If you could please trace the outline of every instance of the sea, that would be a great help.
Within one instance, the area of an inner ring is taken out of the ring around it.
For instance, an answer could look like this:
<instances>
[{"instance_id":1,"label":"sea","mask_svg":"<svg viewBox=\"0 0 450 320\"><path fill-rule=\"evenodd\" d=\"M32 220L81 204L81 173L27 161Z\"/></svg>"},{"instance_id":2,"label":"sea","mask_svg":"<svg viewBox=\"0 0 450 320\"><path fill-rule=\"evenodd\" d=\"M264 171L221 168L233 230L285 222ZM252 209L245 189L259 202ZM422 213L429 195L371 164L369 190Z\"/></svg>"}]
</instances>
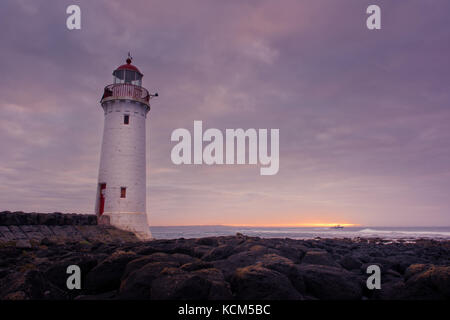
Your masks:
<instances>
[{"instance_id":1,"label":"sea","mask_svg":"<svg viewBox=\"0 0 450 320\"><path fill-rule=\"evenodd\" d=\"M338 229L326 227L248 227L226 226L153 226L150 229L154 238L159 239L193 238L236 235L238 233L250 236L265 238L280 238L303 239L326 238L379 238L389 240L412 240L423 239L450 240L450 227L345 227L342 229Z\"/></svg>"}]
</instances>

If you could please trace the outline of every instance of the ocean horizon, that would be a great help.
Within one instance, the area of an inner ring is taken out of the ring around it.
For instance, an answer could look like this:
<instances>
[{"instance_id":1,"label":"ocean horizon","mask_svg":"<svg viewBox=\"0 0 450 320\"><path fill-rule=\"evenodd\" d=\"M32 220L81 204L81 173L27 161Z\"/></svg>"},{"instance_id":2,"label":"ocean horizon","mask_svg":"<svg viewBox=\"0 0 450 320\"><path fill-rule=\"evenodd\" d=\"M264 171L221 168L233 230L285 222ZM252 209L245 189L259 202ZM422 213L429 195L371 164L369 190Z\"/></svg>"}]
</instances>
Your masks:
<instances>
[{"instance_id":1,"label":"ocean horizon","mask_svg":"<svg viewBox=\"0 0 450 320\"><path fill-rule=\"evenodd\" d=\"M390 240L412 240L421 239L450 240L450 227L375 227L371 226L347 227L340 229L329 227L257 227L212 225L210 226L154 226L150 227L151 233L155 239L197 238L205 237L226 236L234 235L240 233L249 236L265 238L282 238L301 239L328 238L380 238Z\"/></svg>"}]
</instances>

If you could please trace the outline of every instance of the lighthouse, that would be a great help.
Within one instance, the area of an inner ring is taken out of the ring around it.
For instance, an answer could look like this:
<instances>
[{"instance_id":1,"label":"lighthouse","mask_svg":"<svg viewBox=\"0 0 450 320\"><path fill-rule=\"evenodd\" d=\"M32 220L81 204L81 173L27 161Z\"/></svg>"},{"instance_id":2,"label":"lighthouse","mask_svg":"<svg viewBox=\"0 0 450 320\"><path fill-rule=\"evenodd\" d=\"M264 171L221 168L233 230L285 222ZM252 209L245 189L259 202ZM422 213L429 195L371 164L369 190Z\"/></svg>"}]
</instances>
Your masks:
<instances>
[{"instance_id":1,"label":"lighthouse","mask_svg":"<svg viewBox=\"0 0 450 320\"><path fill-rule=\"evenodd\" d=\"M143 240L152 239L147 219L146 204L146 121L147 115L150 110L150 99L158 95L149 93L142 85L143 74L132 63L132 59L129 55L125 63L113 71L113 83L105 87L100 103L104 113L104 127L99 170L95 210L100 224L109 224L121 229L133 232L139 238Z\"/></svg>"}]
</instances>

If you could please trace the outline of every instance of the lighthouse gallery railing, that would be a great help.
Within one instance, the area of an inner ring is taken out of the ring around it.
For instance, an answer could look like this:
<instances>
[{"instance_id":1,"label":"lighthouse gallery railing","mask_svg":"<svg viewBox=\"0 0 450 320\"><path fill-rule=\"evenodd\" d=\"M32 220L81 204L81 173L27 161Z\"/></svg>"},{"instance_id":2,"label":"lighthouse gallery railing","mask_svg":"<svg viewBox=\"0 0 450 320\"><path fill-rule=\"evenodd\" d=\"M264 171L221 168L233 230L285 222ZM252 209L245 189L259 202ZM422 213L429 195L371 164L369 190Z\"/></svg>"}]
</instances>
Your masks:
<instances>
[{"instance_id":1,"label":"lighthouse gallery railing","mask_svg":"<svg viewBox=\"0 0 450 320\"><path fill-rule=\"evenodd\" d=\"M148 104L150 99L150 95L148 91L143 87L131 84L126 83L124 84L111 84L105 87L103 96L102 97L102 101L108 98L125 98L123 99L129 98Z\"/></svg>"}]
</instances>

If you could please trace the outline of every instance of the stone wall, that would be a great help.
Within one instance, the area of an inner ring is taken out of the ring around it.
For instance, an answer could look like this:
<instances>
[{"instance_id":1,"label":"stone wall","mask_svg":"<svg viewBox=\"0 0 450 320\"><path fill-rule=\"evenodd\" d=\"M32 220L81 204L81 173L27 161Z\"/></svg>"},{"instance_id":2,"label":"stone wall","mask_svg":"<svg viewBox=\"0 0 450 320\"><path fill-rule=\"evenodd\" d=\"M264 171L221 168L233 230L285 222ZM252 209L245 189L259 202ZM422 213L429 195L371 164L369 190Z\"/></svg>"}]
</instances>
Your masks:
<instances>
[{"instance_id":1,"label":"stone wall","mask_svg":"<svg viewBox=\"0 0 450 320\"><path fill-rule=\"evenodd\" d=\"M94 215L51 213L29 213L4 211L0 213L0 244L18 245L23 246L30 246L38 243L49 241L60 243L88 241L93 242L97 241L104 242L133 242L138 240L134 234L126 231L120 230L112 226L104 225L97 225L97 217Z\"/></svg>"},{"instance_id":2,"label":"stone wall","mask_svg":"<svg viewBox=\"0 0 450 320\"><path fill-rule=\"evenodd\" d=\"M65 214L57 212L53 213L34 213L14 212L4 211L0 213L0 226L21 225L48 225L46 226L55 225L59 226L68 225L97 225L97 216L92 214L91 215L85 214Z\"/></svg>"}]
</instances>

